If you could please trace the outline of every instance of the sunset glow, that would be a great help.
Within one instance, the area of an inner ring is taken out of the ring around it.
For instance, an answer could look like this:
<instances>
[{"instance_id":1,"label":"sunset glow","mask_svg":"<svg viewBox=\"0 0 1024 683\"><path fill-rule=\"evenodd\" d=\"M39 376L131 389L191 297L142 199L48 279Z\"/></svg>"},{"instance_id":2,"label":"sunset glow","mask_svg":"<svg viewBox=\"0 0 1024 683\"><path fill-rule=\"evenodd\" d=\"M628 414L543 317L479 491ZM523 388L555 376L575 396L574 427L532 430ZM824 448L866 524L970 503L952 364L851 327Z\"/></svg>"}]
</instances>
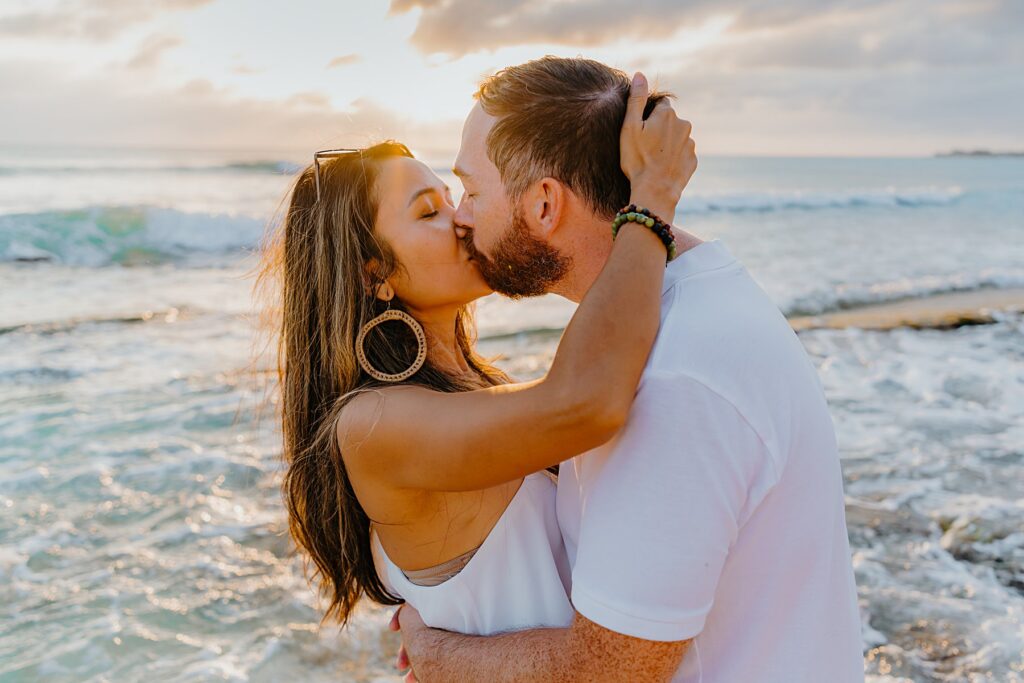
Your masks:
<instances>
[{"instance_id":1,"label":"sunset glow","mask_svg":"<svg viewBox=\"0 0 1024 683\"><path fill-rule=\"evenodd\" d=\"M547 54L591 56L629 71L642 69L661 86L676 92L705 153L799 155L925 155L957 147L1014 147L1020 141L1017 122L1024 117L1024 93L1019 75L1024 57L1013 36L1023 17L1014 3L910 0L894 3L785 2L766 10L754 2L642 3L627 10L611 2L503 2L500 9L467 0L279 3L238 0L164 0L158 3L13 0L0 10L0 83L9 101L1 115L0 143L288 149L297 152L325 144L354 143L383 136L401 137L441 164L452 155L478 79L502 67Z\"/></svg>"}]
</instances>

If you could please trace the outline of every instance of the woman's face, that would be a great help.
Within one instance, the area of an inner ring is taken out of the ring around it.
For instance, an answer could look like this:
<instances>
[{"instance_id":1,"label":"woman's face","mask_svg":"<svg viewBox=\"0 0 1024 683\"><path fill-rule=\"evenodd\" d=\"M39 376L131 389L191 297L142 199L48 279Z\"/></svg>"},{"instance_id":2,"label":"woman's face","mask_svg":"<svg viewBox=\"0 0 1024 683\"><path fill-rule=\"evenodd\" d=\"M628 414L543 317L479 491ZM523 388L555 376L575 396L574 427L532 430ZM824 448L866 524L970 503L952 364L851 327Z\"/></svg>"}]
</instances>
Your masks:
<instances>
[{"instance_id":1,"label":"woman's face","mask_svg":"<svg viewBox=\"0 0 1024 683\"><path fill-rule=\"evenodd\" d=\"M379 201L376 230L392 249L401 267L388 280L397 297L412 309L422 311L442 307L460 306L491 293L470 256L455 233L453 222L455 210L449 188L424 163L411 158L397 157L383 161L376 185Z\"/></svg>"}]
</instances>

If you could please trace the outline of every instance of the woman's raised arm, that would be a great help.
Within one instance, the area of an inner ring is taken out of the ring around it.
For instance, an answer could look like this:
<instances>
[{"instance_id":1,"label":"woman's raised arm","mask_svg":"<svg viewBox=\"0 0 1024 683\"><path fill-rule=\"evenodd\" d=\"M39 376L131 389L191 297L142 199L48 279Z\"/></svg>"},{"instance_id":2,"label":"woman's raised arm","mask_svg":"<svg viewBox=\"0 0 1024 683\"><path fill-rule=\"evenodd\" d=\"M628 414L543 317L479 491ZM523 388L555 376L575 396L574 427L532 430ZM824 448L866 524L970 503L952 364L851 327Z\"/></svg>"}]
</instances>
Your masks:
<instances>
[{"instance_id":1,"label":"woman's raised arm","mask_svg":"<svg viewBox=\"0 0 1024 683\"><path fill-rule=\"evenodd\" d=\"M624 424L658 328L666 248L650 228L627 222L621 227L607 263L579 306L563 336L549 372L539 380L459 393L443 393L416 386L389 387L359 395L345 407L339 420L338 433L347 467L390 488L452 491L481 489L517 479L605 443ZM664 220L672 219L678 198L697 165L689 123L678 118L668 101L659 102L646 120L642 118L649 90L642 75L632 86L621 137L622 167L632 185L631 203L647 207Z\"/></svg>"}]
</instances>

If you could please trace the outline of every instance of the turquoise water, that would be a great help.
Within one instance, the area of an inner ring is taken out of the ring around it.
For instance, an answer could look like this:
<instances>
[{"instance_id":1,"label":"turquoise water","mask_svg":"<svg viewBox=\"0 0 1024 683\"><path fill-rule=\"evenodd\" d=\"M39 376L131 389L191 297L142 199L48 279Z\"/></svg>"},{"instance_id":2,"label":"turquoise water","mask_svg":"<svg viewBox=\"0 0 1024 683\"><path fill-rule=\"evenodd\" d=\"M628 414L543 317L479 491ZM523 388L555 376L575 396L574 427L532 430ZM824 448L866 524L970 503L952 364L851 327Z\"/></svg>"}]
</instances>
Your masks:
<instances>
[{"instance_id":1,"label":"turquoise water","mask_svg":"<svg viewBox=\"0 0 1024 683\"><path fill-rule=\"evenodd\" d=\"M277 485L279 467L270 375L271 357L254 358L254 313L246 275L265 224L285 189L295 161L268 155L92 150L72 154L23 149L0 151L0 681L301 680L390 681L394 641L386 631L387 613L367 605L348 633L318 626L319 608L287 539ZM864 622L865 662L872 681L1021 681L1024 660L1024 319L1007 315L994 325L947 331L818 331L801 334L826 386L842 450L850 530ZM1024 285L1024 159L769 159L707 158L681 203L677 221L702 236L722 238L788 313L813 312L937 292ZM488 297L479 307L482 347L522 379L539 375L549 364L558 336L542 330L562 327L574 307L551 296L518 304Z\"/></svg>"}]
</instances>

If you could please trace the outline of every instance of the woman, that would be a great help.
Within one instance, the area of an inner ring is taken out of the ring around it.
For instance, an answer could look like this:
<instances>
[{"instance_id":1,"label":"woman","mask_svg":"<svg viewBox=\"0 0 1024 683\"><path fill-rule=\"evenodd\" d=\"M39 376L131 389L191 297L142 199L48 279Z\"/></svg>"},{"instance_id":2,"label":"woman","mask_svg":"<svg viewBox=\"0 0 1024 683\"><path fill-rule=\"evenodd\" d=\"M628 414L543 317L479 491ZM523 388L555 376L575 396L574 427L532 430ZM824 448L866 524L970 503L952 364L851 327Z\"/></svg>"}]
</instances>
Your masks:
<instances>
[{"instance_id":1,"label":"woman","mask_svg":"<svg viewBox=\"0 0 1024 683\"><path fill-rule=\"evenodd\" d=\"M362 595L387 606L410 601L429 625L478 635L537 625L566 626L572 620L568 565L554 514L554 485L543 470L609 440L624 422L658 327L666 247L648 227L628 222L621 227L609 261L567 327L549 372L536 381L515 383L474 352L470 303L490 292L456 234L449 189L402 145L389 142L314 163L297 177L288 209L261 275L279 280L282 312L278 352L286 470L283 488L292 536L312 560L328 603L325 617L346 622ZM674 207L678 198L655 194L669 173L682 174L678 142L652 119L642 126L637 116L634 130L623 130L623 169L632 182L634 203ZM674 184L682 188L692 170Z\"/></svg>"}]
</instances>

